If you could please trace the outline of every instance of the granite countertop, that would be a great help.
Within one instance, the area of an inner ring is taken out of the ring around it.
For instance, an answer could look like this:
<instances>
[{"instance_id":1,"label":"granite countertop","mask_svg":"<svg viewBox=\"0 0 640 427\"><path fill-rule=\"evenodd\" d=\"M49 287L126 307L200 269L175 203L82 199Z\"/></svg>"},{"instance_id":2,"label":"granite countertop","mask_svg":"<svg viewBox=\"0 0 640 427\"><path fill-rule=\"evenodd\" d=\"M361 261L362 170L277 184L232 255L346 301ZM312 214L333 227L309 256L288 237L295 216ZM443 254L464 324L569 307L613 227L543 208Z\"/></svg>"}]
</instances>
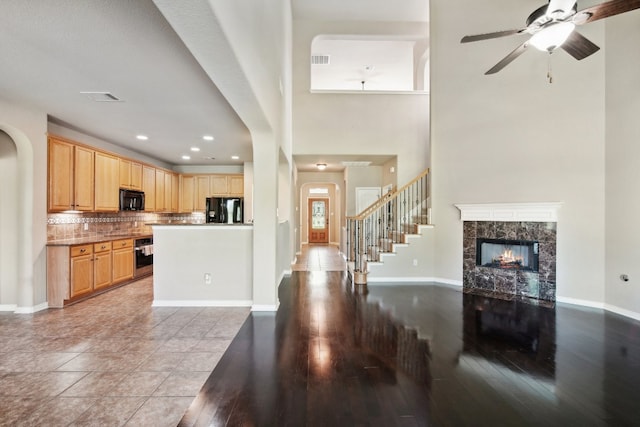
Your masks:
<instances>
[{"instance_id":1,"label":"granite countertop","mask_svg":"<svg viewBox=\"0 0 640 427\"><path fill-rule=\"evenodd\" d=\"M85 244L89 244L98 243L123 239L134 238L149 238L154 236L148 233L128 233L126 234L116 234L99 236L65 239L50 241L47 242L47 246L67 246Z\"/></svg>"}]
</instances>

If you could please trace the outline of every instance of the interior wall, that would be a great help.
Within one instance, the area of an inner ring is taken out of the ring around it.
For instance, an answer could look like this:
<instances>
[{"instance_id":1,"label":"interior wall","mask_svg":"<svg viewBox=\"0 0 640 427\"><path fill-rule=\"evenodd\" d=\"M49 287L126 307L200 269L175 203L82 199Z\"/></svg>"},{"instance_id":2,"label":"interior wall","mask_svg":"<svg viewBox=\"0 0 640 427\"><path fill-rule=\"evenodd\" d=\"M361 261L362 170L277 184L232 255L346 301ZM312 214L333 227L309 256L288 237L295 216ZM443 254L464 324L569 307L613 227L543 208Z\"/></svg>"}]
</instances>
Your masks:
<instances>
[{"instance_id":1,"label":"interior wall","mask_svg":"<svg viewBox=\"0 0 640 427\"><path fill-rule=\"evenodd\" d=\"M17 148L13 140L4 132L0 130L0 182L4 183L0 187L0 226L0 311L11 310L17 303L18 265L18 238L17 233L11 231L16 229L18 221L18 189Z\"/></svg>"},{"instance_id":2,"label":"interior wall","mask_svg":"<svg viewBox=\"0 0 640 427\"><path fill-rule=\"evenodd\" d=\"M382 165L382 187L386 186L391 185L393 189L398 189L397 174L396 175L397 167L397 158L394 158ZM403 183L400 185L404 185L407 183Z\"/></svg>"},{"instance_id":3,"label":"interior wall","mask_svg":"<svg viewBox=\"0 0 640 427\"><path fill-rule=\"evenodd\" d=\"M604 49L606 60L606 107L607 111L606 132L606 304L633 313L626 313L640 320L640 251L637 239L640 234L640 223L637 218L637 214L640 210L640 200L637 196L637 186L640 181L640 122L638 118L640 111L640 100L637 95L640 91L640 52L634 44L640 39L640 10L606 19L606 37L607 45ZM620 279L620 274L627 274L630 279L627 283Z\"/></svg>"},{"instance_id":4,"label":"interior wall","mask_svg":"<svg viewBox=\"0 0 640 427\"><path fill-rule=\"evenodd\" d=\"M500 0L488 8L483 3L460 0L431 0L432 189L432 214L436 237L436 275L441 278L458 281L462 280L462 221L454 203L513 202L562 202L558 222L557 285L558 300L595 303L604 301L604 112L604 56L601 51L582 61L576 61L562 50L551 56L554 77L552 85L546 80L550 55L529 50L499 73L488 77L483 73L523 41L517 37L509 37L478 43L460 44L460 36L513 27L529 12L522 6L506 0ZM582 34L604 47L604 29L602 23L596 21L581 29Z\"/></svg>"},{"instance_id":5,"label":"interior wall","mask_svg":"<svg viewBox=\"0 0 640 427\"><path fill-rule=\"evenodd\" d=\"M0 224L0 235L4 238L16 238L18 242L18 274L16 311L24 313L46 308L46 264L47 220L46 207L47 193L47 143L46 139L47 117L45 113L26 109L0 100L0 129L7 133L16 145L17 151L17 178L14 182L18 192L17 209L19 214L15 224Z\"/></svg>"},{"instance_id":6,"label":"interior wall","mask_svg":"<svg viewBox=\"0 0 640 427\"><path fill-rule=\"evenodd\" d=\"M393 94L367 93L310 93L310 56L312 39L318 35L329 34L403 35L427 36L427 26L415 23L363 22L352 21L344 22L304 21L293 20L293 126L294 154L357 154L398 155L398 182L407 182L427 167L429 163L429 95L421 93Z\"/></svg>"},{"instance_id":7,"label":"interior wall","mask_svg":"<svg viewBox=\"0 0 640 427\"><path fill-rule=\"evenodd\" d=\"M383 175L382 167L378 166L369 166L367 167L347 167L345 172L346 182L346 216L353 216L358 214L361 212L356 212L356 188L361 187L382 187L383 183L382 179Z\"/></svg>"}]
</instances>

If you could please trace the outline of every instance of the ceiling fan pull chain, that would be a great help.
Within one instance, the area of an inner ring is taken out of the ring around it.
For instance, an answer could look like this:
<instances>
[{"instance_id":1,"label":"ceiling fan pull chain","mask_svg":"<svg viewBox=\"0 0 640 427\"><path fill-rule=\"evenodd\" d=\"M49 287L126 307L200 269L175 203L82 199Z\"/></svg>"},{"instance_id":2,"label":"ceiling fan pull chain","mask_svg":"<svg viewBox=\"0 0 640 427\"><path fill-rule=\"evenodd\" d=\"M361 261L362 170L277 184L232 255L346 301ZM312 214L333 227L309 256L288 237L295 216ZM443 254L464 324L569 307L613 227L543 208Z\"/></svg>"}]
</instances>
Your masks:
<instances>
[{"instance_id":1,"label":"ceiling fan pull chain","mask_svg":"<svg viewBox=\"0 0 640 427\"><path fill-rule=\"evenodd\" d=\"M549 84L553 83L552 69L551 60L551 56L552 52L549 52L548 67L547 77Z\"/></svg>"}]
</instances>

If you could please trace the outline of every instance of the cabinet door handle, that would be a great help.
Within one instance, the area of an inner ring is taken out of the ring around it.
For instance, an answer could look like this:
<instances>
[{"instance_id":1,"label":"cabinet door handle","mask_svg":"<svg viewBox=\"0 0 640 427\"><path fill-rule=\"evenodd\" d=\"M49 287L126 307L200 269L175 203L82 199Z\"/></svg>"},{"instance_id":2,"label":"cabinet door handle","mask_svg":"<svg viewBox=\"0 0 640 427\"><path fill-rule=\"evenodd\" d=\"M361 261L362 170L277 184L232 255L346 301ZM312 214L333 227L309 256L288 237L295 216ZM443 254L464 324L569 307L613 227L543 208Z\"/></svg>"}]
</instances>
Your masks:
<instances>
[{"instance_id":1,"label":"cabinet door handle","mask_svg":"<svg viewBox=\"0 0 640 427\"><path fill-rule=\"evenodd\" d=\"M106 247L107 246L103 245L102 244L101 249L105 249Z\"/></svg>"},{"instance_id":2,"label":"cabinet door handle","mask_svg":"<svg viewBox=\"0 0 640 427\"><path fill-rule=\"evenodd\" d=\"M81 249L80 252L82 253L86 252L86 249Z\"/></svg>"}]
</instances>

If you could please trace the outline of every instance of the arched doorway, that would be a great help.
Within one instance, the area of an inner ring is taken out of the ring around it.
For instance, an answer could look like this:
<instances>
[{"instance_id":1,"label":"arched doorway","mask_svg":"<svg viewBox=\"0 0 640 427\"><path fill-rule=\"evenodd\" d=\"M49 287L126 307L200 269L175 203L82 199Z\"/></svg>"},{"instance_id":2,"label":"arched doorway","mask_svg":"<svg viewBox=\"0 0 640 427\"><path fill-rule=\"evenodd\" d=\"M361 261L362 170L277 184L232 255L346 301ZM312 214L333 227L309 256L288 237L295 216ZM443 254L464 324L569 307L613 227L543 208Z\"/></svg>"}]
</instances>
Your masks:
<instances>
[{"instance_id":1,"label":"arched doorway","mask_svg":"<svg viewBox=\"0 0 640 427\"><path fill-rule=\"evenodd\" d=\"M0 193L1 206L0 215L0 310L21 313L31 313L35 311L34 302L34 270L32 249L33 245L33 196L34 192L33 179L34 155L31 143L24 133L11 126L0 123L0 177L3 183ZM45 302L39 309L47 307Z\"/></svg>"}]
</instances>

